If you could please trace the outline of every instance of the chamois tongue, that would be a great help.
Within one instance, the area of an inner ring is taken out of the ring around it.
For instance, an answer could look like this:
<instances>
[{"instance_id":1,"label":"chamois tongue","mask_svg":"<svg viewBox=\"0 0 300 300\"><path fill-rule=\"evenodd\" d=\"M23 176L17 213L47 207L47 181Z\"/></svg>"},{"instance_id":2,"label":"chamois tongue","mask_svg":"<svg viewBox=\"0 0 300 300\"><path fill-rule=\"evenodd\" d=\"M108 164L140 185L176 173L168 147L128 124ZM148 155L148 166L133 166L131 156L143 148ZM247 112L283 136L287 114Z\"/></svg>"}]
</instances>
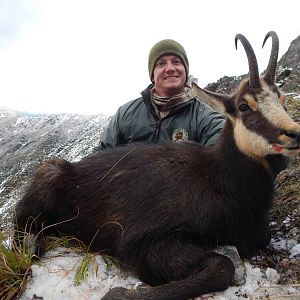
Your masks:
<instances>
[{"instance_id":1,"label":"chamois tongue","mask_svg":"<svg viewBox=\"0 0 300 300\"><path fill-rule=\"evenodd\" d=\"M273 145L273 151L277 152L281 152L283 149L283 147L279 145L275 145L277 144Z\"/></svg>"}]
</instances>

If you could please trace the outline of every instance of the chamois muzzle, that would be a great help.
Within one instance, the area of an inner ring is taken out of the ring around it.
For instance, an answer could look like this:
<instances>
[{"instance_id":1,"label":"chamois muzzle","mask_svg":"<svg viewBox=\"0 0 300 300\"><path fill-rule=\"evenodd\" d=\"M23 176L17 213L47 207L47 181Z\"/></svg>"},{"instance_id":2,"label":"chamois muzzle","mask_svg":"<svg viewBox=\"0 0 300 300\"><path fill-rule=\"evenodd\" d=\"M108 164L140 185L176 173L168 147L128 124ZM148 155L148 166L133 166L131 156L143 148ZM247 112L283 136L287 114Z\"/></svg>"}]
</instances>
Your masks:
<instances>
[{"instance_id":1,"label":"chamois muzzle","mask_svg":"<svg viewBox=\"0 0 300 300\"><path fill-rule=\"evenodd\" d=\"M258 89L261 87L259 75L257 60L255 54L251 45L247 39L246 38L246 37L241 34L237 34L235 37L235 46L237 50L237 41L240 40L245 50L247 56L249 67L249 85L250 89Z\"/></svg>"},{"instance_id":2,"label":"chamois muzzle","mask_svg":"<svg viewBox=\"0 0 300 300\"><path fill-rule=\"evenodd\" d=\"M277 35L274 31L271 31L267 33L264 39L262 47L264 47L265 43L269 37L272 37L272 47L270 56L267 68L265 72L264 77L265 81L269 84L271 84L275 83L275 76L276 72L278 55L279 49L279 39Z\"/></svg>"},{"instance_id":3,"label":"chamois muzzle","mask_svg":"<svg viewBox=\"0 0 300 300\"><path fill-rule=\"evenodd\" d=\"M294 153L298 153L300 150L300 130L286 130L282 132L282 138L280 138L280 142L278 143L274 143L272 146L273 151L280 153L284 153L287 155L293 155Z\"/></svg>"},{"instance_id":4,"label":"chamois muzzle","mask_svg":"<svg viewBox=\"0 0 300 300\"><path fill-rule=\"evenodd\" d=\"M296 131L285 131L284 134L289 137L289 138L293 140L293 146L288 148L291 149L299 149L300 145L300 132Z\"/></svg>"}]
</instances>

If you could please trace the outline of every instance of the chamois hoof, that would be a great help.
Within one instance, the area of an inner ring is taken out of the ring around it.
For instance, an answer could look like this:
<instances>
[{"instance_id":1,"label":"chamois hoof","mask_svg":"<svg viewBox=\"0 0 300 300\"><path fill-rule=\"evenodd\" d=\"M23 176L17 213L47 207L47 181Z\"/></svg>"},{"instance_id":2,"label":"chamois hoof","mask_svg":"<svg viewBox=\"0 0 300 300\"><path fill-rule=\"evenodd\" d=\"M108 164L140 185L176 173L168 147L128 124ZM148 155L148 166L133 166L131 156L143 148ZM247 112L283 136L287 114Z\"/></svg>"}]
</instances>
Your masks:
<instances>
[{"instance_id":1,"label":"chamois hoof","mask_svg":"<svg viewBox=\"0 0 300 300\"><path fill-rule=\"evenodd\" d=\"M25 251L32 256L33 255L38 256L36 257L41 257L45 254L46 250L46 241L45 237L41 236L37 236L34 234L27 234L24 238L24 240L23 244L25 248Z\"/></svg>"},{"instance_id":2,"label":"chamois hoof","mask_svg":"<svg viewBox=\"0 0 300 300\"><path fill-rule=\"evenodd\" d=\"M39 237L36 241L34 247L35 245L34 252L37 257L41 257L45 254L47 247L46 238L44 237L40 238Z\"/></svg>"}]
</instances>

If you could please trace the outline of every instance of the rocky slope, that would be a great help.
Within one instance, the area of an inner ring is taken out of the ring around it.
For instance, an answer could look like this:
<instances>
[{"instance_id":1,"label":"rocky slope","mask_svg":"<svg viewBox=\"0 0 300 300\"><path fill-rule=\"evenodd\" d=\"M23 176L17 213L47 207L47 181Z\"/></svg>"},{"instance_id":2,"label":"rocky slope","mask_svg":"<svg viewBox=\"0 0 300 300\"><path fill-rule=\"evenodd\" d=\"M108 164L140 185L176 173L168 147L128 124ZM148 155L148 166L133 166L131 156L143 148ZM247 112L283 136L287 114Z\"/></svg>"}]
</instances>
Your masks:
<instances>
[{"instance_id":1,"label":"rocky slope","mask_svg":"<svg viewBox=\"0 0 300 300\"><path fill-rule=\"evenodd\" d=\"M282 57L278 62L277 77L277 82L279 87L286 93L300 94L300 34L290 45L288 50ZM233 91L237 86L241 80L247 76L246 74L239 76L233 76L231 77L225 76L221 78L216 82L207 85L206 88L212 91L224 93L229 93Z\"/></svg>"},{"instance_id":2,"label":"rocky slope","mask_svg":"<svg viewBox=\"0 0 300 300\"><path fill-rule=\"evenodd\" d=\"M0 110L0 203L1 227L5 227L11 218L13 205L20 197L35 167L45 159L52 156L58 156L70 160L77 160L89 154L92 150L99 142L103 128L109 119L102 115L86 116L66 114L56 115L32 115L14 111L4 110Z\"/></svg>"}]
</instances>

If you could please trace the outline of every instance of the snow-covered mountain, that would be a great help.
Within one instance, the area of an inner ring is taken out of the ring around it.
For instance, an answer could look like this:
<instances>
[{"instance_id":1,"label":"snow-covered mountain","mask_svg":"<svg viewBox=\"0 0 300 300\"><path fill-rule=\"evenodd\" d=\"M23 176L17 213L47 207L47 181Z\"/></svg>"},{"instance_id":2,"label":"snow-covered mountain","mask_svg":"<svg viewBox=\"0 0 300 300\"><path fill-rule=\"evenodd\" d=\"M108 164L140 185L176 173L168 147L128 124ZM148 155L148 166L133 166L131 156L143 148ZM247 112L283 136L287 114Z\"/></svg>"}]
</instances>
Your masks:
<instances>
[{"instance_id":1,"label":"snow-covered mountain","mask_svg":"<svg viewBox=\"0 0 300 300\"><path fill-rule=\"evenodd\" d=\"M88 116L67 114L55 115L35 115L9 110L0 110L0 203L1 227L5 227L7 222L11 219L12 208L14 204L20 197L35 167L48 157L55 156L59 156L68 160L77 160L91 153L93 148L99 143L103 129L108 121L108 117L101 115Z\"/></svg>"}]
</instances>

